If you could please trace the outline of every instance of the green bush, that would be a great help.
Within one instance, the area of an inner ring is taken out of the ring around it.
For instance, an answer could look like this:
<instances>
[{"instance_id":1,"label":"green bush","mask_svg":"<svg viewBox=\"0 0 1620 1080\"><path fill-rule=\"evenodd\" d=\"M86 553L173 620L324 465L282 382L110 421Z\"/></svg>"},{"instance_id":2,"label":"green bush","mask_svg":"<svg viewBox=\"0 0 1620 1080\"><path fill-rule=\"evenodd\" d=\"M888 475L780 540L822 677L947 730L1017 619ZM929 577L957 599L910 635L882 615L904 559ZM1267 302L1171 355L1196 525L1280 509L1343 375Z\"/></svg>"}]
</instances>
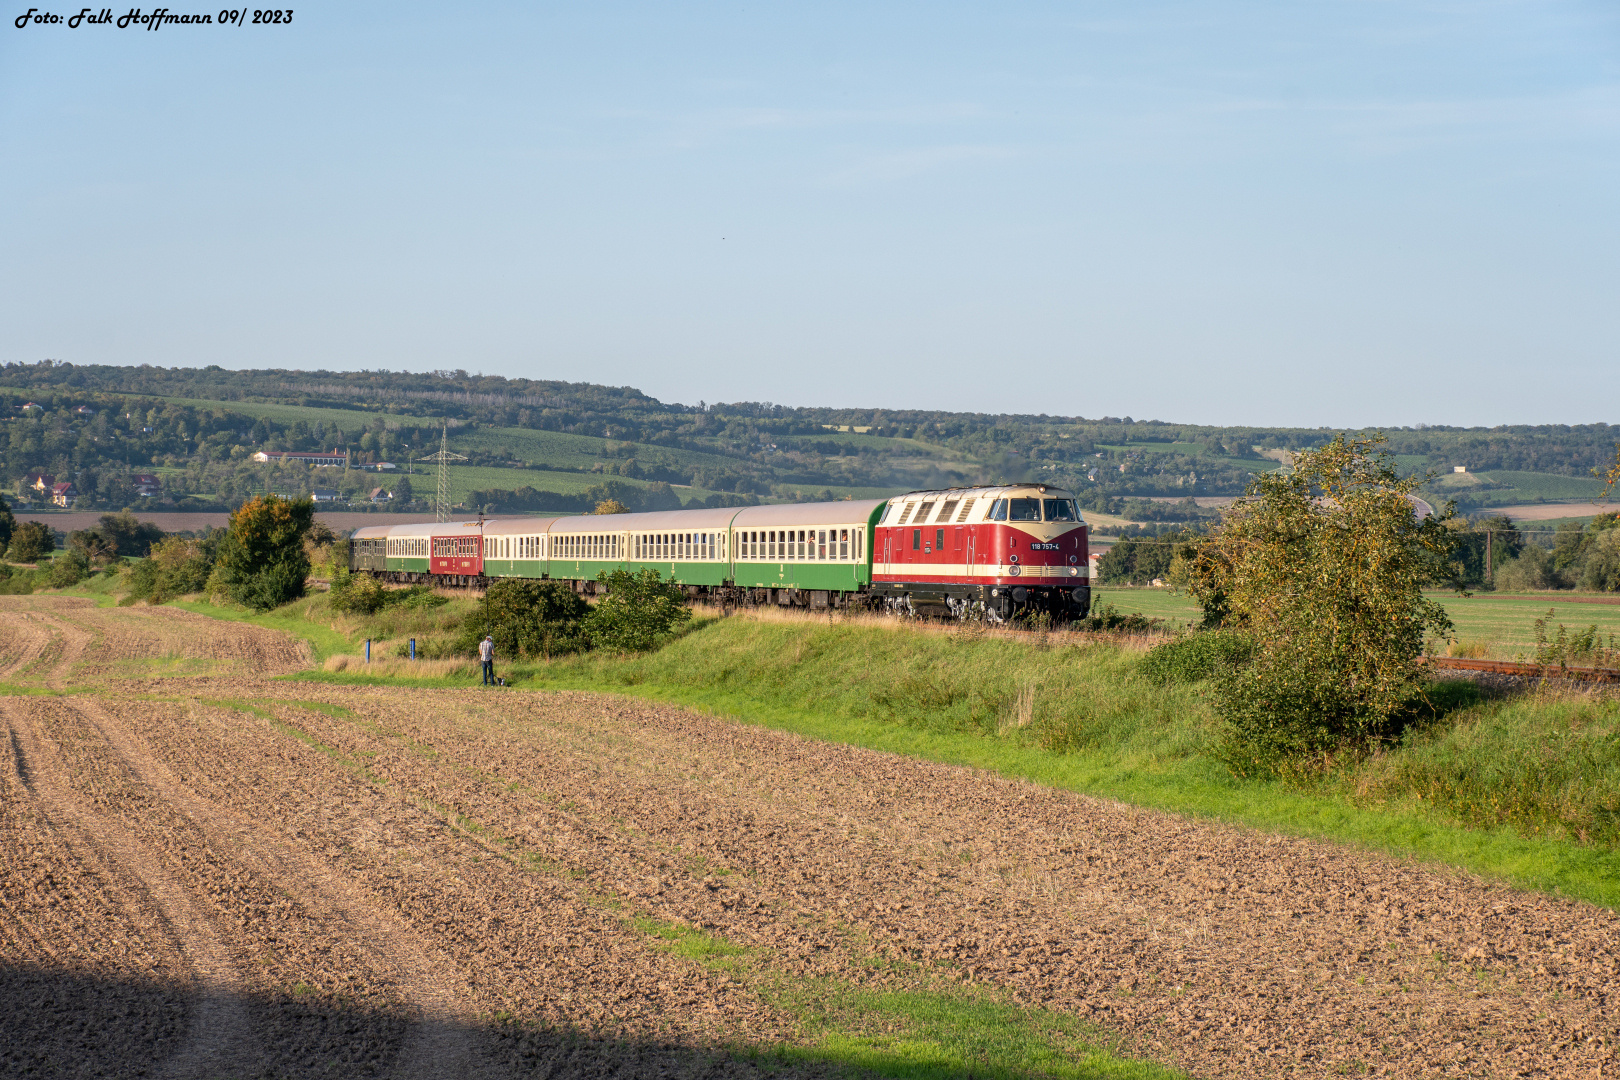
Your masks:
<instances>
[{"instance_id":1,"label":"green bush","mask_svg":"<svg viewBox=\"0 0 1620 1080\"><path fill-rule=\"evenodd\" d=\"M67 588L77 584L91 572L88 560L78 553L70 551L62 554L54 559L50 568L48 581L52 588Z\"/></svg>"},{"instance_id":2,"label":"green bush","mask_svg":"<svg viewBox=\"0 0 1620 1080\"><path fill-rule=\"evenodd\" d=\"M1581 587L1590 590L1611 592L1620 591L1620 528L1610 527L1596 534L1590 542L1581 578Z\"/></svg>"},{"instance_id":3,"label":"green bush","mask_svg":"<svg viewBox=\"0 0 1620 1080\"><path fill-rule=\"evenodd\" d=\"M130 606L141 600L149 600L154 592L157 574L157 565L149 558L126 563L122 571L124 594L119 602L120 606Z\"/></svg>"},{"instance_id":4,"label":"green bush","mask_svg":"<svg viewBox=\"0 0 1620 1080\"><path fill-rule=\"evenodd\" d=\"M19 571L12 573L7 573L0 582L0 595L22 595L31 594L39 585L41 577L49 573L46 569L31 571Z\"/></svg>"},{"instance_id":5,"label":"green bush","mask_svg":"<svg viewBox=\"0 0 1620 1080\"><path fill-rule=\"evenodd\" d=\"M329 596L332 609L344 614L375 614L385 606L388 592L376 578L367 573L353 574L340 567L333 575Z\"/></svg>"},{"instance_id":6,"label":"green bush","mask_svg":"<svg viewBox=\"0 0 1620 1080\"><path fill-rule=\"evenodd\" d=\"M7 557L13 562L26 563L36 562L44 555L54 551L56 547L53 531L45 524L35 521L27 521L17 526L12 535Z\"/></svg>"},{"instance_id":7,"label":"green bush","mask_svg":"<svg viewBox=\"0 0 1620 1080\"><path fill-rule=\"evenodd\" d=\"M127 564L123 572L125 594L120 603L128 605L144 599L153 604L161 604L180 596L203 591L207 587L213 567L213 558L219 537L203 539L172 537L160 540L150 546L151 554L146 558Z\"/></svg>"},{"instance_id":8,"label":"green bush","mask_svg":"<svg viewBox=\"0 0 1620 1080\"><path fill-rule=\"evenodd\" d=\"M588 646L583 623L591 606L563 582L509 579L491 584L487 590L484 603L463 619L461 629L452 646L452 652L461 655L475 654L479 642L487 635L494 639L497 655L508 659L516 656L549 657L580 651Z\"/></svg>"},{"instance_id":9,"label":"green bush","mask_svg":"<svg viewBox=\"0 0 1620 1080\"><path fill-rule=\"evenodd\" d=\"M1111 604L1104 604L1099 608L1095 609L1085 617L1071 622L1068 627L1075 630L1126 633L1150 633L1159 629L1166 621L1162 618L1150 618L1139 613L1122 614Z\"/></svg>"},{"instance_id":10,"label":"green bush","mask_svg":"<svg viewBox=\"0 0 1620 1080\"><path fill-rule=\"evenodd\" d=\"M329 596L332 609L344 614L374 615L388 608L401 608L423 610L442 606L448 602L447 598L435 593L427 586L418 585L403 589L390 589L369 573L352 574L340 566L334 572Z\"/></svg>"},{"instance_id":11,"label":"green bush","mask_svg":"<svg viewBox=\"0 0 1620 1080\"><path fill-rule=\"evenodd\" d=\"M209 580L210 590L223 592L236 603L265 612L303 595L311 564L303 542L313 523L314 505L310 499L289 500L271 494L249 500L231 515L229 529L218 549L217 564Z\"/></svg>"},{"instance_id":12,"label":"green bush","mask_svg":"<svg viewBox=\"0 0 1620 1080\"><path fill-rule=\"evenodd\" d=\"M585 629L593 646L628 651L646 651L654 648L677 627L690 619L691 613L685 606L680 587L661 581L658 571L647 568L635 574L625 571L598 574L597 581L607 587L608 592L585 617Z\"/></svg>"},{"instance_id":13,"label":"green bush","mask_svg":"<svg viewBox=\"0 0 1620 1080\"><path fill-rule=\"evenodd\" d=\"M1161 685L1173 682L1190 683L1214 678L1223 673L1240 667L1252 658L1255 648L1254 642L1244 635L1230 631L1196 632L1155 647L1148 652L1139 670L1144 677Z\"/></svg>"},{"instance_id":14,"label":"green bush","mask_svg":"<svg viewBox=\"0 0 1620 1080\"><path fill-rule=\"evenodd\" d=\"M1410 496L1426 477L1401 477L1388 455L1377 451L1383 437L1349 439L1339 436L1323 447L1298 453L1291 470L1256 477L1247 496L1225 509L1221 526L1210 539L1198 545L1187 575L1193 595L1205 601L1217 596L1226 610L1224 623L1256 642L1250 663L1222 672L1215 681L1216 709L1228 728L1222 756L1235 773L1297 774L1312 758L1319 766L1333 752L1354 747L1364 750L1401 733L1426 682L1417 662L1428 634L1449 636L1451 625L1442 608L1422 594L1426 585L1451 578L1455 539L1443 524L1450 513L1417 518Z\"/></svg>"}]
</instances>

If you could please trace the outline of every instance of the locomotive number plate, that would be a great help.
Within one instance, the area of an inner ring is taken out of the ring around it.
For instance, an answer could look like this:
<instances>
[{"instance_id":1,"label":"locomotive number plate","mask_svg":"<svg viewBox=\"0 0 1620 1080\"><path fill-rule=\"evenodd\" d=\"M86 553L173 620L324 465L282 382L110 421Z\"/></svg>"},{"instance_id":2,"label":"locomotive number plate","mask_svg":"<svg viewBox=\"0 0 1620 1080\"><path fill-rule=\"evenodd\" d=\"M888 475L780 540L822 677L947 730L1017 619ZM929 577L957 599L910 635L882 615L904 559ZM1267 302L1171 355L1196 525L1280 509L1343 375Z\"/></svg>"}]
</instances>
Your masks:
<instances>
[{"instance_id":1,"label":"locomotive number plate","mask_svg":"<svg viewBox=\"0 0 1620 1080\"><path fill-rule=\"evenodd\" d=\"M1059 544L1054 542L1048 543L1031 543L1028 545L1031 550L1040 550L1055 551L1059 549Z\"/></svg>"}]
</instances>

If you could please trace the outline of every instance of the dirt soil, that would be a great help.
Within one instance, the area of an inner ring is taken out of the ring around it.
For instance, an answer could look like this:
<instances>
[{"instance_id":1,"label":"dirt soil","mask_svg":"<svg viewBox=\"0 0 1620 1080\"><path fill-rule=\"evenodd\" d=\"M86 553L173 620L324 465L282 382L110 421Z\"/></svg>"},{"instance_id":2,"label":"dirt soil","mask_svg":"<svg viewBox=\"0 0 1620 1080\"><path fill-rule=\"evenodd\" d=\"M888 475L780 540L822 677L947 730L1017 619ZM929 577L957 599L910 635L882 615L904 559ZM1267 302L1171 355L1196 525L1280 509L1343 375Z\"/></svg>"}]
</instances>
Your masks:
<instances>
[{"instance_id":1,"label":"dirt soil","mask_svg":"<svg viewBox=\"0 0 1620 1080\"><path fill-rule=\"evenodd\" d=\"M241 1077L801 1074L725 1050L805 1039L771 987L818 976L889 987L917 976L989 988L1123 1033L1123 1050L1212 1077L1383 1075L1592 1077L1615 1075L1620 920L1612 912L1365 853L1163 815L977 772L798 738L674 709L593 694L341 687L271 680L308 662L280 635L165 609L97 609L80 600L0 597L0 681L37 691L0 697L0 1074ZM646 928L670 924L704 929L750 951L731 970L682 957ZM178 677L163 667L192 654L214 667Z\"/></svg>"}]
</instances>

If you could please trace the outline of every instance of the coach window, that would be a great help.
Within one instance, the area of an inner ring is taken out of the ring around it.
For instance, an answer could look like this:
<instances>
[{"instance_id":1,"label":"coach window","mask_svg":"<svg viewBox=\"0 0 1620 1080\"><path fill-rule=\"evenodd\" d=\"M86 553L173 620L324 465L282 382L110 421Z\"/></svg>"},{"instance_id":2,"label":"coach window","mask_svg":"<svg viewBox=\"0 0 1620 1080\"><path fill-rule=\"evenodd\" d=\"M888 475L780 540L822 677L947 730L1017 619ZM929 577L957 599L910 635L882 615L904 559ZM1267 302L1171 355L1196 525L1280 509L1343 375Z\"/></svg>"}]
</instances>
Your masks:
<instances>
[{"instance_id":1,"label":"coach window","mask_svg":"<svg viewBox=\"0 0 1620 1080\"><path fill-rule=\"evenodd\" d=\"M799 530L793 535L796 537L794 541L794 558L803 560L806 556L806 534L804 530Z\"/></svg>"},{"instance_id":2,"label":"coach window","mask_svg":"<svg viewBox=\"0 0 1620 1080\"><path fill-rule=\"evenodd\" d=\"M863 557L863 551L864 529L856 529L854 535L854 549L853 556L856 562L862 561Z\"/></svg>"},{"instance_id":3,"label":"coach window","mask_svg":"<svg viewBox=\"0 0 1620 1080\"><path fill-rule=\"evenodd\" d=\"M1009 501L1009 521L1040 521L1040 500L1035 498L1014 498Z\"/></svg>"},{"instance_id":4,"label":"coach window","mask_svg":"<svg viewBox=\"0 0 1620 1080\"><path fill-rule=\"evenodd\" d=\"M845 529L840 531L839 551L839 559L848 561L849 556L849 530Z\"/></svg>"}]
</instances>

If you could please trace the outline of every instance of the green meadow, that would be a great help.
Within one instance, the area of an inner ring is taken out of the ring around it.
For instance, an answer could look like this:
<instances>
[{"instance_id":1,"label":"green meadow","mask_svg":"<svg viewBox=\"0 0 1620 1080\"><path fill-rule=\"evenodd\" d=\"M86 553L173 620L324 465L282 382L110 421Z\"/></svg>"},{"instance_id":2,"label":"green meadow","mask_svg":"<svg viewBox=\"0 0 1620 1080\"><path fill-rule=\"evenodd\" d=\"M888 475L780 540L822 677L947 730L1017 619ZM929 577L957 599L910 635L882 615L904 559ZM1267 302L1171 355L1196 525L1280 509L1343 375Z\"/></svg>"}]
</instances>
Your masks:
<instances>
[{"instance_id":1,"label":"green meadow","mask_svg":"<svg viewBox=\"0 0 1620 1080\"><path fill-rule=\"evenodd\" d=\"M1533 659L1536 645L1536 621L1547 616L1547 635L1553 637L1561 623L1572 633L1595 624L1603 637L1613 633L1620 639L1620 597L1560 591L1531 594L1476 593L1466 597L1450 592L1430 592L1428 597L1441 605L1453 622L1455 637L1466 644L1486 647L1485 655L1501 659ZM1094 606L1110 604L1122 613L1137 613L1166 620L1168 630L1183 630L1197 621L1200 611L1188 596L1167 588L1133 587L1099 587L1093 591Z\"/></svg>"}]
</instances>

